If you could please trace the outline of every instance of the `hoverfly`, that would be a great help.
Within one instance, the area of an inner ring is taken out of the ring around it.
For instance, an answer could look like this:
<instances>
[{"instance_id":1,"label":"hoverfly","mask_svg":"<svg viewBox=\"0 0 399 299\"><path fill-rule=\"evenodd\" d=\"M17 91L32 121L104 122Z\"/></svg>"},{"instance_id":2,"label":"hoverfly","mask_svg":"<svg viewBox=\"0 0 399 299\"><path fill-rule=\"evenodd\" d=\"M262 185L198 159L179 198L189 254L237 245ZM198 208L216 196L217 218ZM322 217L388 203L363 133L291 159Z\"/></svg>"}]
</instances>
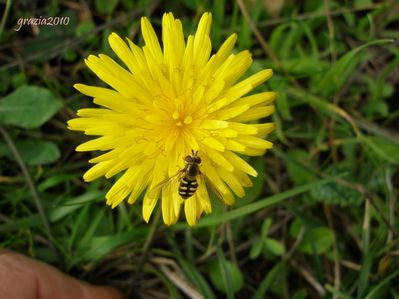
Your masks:
<instances>
[{"instance_id":1,"label":"hoverfly","mask_svg":"<svg viewBox=\"0 0 399 299\"><path fill-rule=\"evenodd\" d=\"M202 174L198 166L201 164L201 159L198 155L198 151L194 152L192 149L191 154L192 155L188 155L184 158L185 166L181 169L174 175L162 181L155 186L150 190L149 197L152 198L156 197L160 188L162 188L165 184L169 183L174 179L178 178L179 181L178 194L185 200L189 198L195 194L197 190L199 184L197 180L201 177Z\"/></svg>"},{"instance_id":2,"label":"hoverfly","mask_svg":"<svg viewBox=\"0 0 399 299\"><path fill-rule=\"evenodd\" d=\"M198 155L198 151L194 152L192 149L192 155L186 156L184 160L186 164L184 168L181 170L185 175L181 178L178 191L180 196L184 199L191 197L196 191L198 187L197 176L201 174L199 167L200 162L201 164L201 159Z\"/></svg>"}]
</instances>

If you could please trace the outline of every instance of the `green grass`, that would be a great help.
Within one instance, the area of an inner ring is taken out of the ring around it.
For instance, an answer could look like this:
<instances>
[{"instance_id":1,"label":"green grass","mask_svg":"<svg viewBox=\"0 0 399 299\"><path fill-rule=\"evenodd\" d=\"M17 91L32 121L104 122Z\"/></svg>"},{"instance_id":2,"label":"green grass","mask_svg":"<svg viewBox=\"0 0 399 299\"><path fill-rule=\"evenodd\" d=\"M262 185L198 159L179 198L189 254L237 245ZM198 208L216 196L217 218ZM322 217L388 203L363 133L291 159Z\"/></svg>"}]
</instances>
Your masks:
<instances>
[{"instance_id":1,"label":"green grass","mask_svg":"<svg viewBox=\"0 0 399 299\"><path fill-rule=\"evenodd\" d=\"M399 298L398 278L399 222L398 218L399 170L399 107L398 103L399 65L399 19L392 1L281 1L281 9L274 11L262 1L171 1L166 5L162 1L98 0L85 6L55 0L46 5L33 2L7 1L0 4L0 97L0 171L0 245L50 263L79 278L98 284L109 284L120 288L131 298L184 298L188 294L201 294L206 298ZM213 13L212 36L213 48L217 49L232 32L238 32L237 50L251 49L254 61L249 74L264 68L274 68L274 78L257 89L278 91L277 111L272 117L278 128L270 136L276 146L263 157L249 159L260 174L245 197L228 209L217 201L213 201L214 213L204 217L191 230L183 220L173 227L164 227L156 208L149 225L142 221L140 201L132 206L124 203L112 210L104 204L104 197L114 181L102 179L86 184L82 178L92 154L74 152L75 147L87 138L66 130L66 121L73 118L77 109L94 105L71 87L77 82L95 85L103 84L83 65L83 59L90 54L106 53L114 57L107 43L107 36L114 31L142 45L139 29L139 17L146 14L159 31L163 11L171 11L182 20L186 35L194 32L200 15L207 10ZM70 16L69 26L41 26L37 32L28 26L13 31L19 18L31 17L33 13L37 16Z\"/></svg>"}]
</instances>

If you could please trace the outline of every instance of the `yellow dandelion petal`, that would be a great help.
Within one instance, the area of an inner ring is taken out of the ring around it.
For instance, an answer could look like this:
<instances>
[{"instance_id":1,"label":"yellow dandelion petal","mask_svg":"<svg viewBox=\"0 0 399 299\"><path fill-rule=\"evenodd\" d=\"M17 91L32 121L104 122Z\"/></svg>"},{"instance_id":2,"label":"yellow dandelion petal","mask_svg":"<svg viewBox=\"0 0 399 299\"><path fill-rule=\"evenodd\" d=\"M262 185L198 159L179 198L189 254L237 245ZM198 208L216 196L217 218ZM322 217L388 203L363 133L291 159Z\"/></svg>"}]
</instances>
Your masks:
<instances>
[{"instance_id":1,"label":"yellow dandelion petal","mask_svg":"<svg viewBox=\"0 0 399 299\"><path fill-rule=\"evenodd\" d=\"M184 201L182 198L178 193L179 192L175 192L176 189L177 191L179 187L178 182L176 182L171 184L170 185L171 190L172 194L173 205L174 211L174 222L178 222L177 221L179 217L182 205L183 205Z\"/></svg>"},{"instance_id":2,"label":"yellow dandelion petal","mask_svg":"<svg viewBox=\"0 0 399 299\"><path fill-rule=\"evenodd\" d=\"M239 181L243 187L252 187L253 185L252 181L251 180L248 175L244 172L238 169L235 169L233 172L234 175Z\"/></svg>"},{"instance_id":3,"label":"yellow dandelion petal","mask_svg":"<svg viewBox=\"0 0 399 299\"><path fill-rule=\"evenodd\" d=\"M194 37L193 52L193 57L197 66L198 67L202 67L206 62L209 58L211 51L211 44L209 36L210 29L211 27L212 17L210 13L204 13L199 22L197 30Z\"/></svg>"},{"instance_id":4,"label":"yellow dandelion petal","mask_svg":"<svg viewBox=\"0 0 399 299\"><path fill-rule=\"evenodd\" d=\"M113 164L115 160L106 160L108 161L103 161L99 162L93 166L84 174L83 179L87 182L92 181L100 177L105 175L105 174Z\"/></svg>"},{"instance_id":5,"label":"yellow dandelion petal","mask_svg":"<svg viewBox=\"0 0 399 299\"><path fill-rule=\"evenodd\" d=\"M107 88L91 86L86 85L77 83L72 86L83 94L92 97L99 97L106 98L111 97L112 99L121 97L120 96L120 94L116 91Z\"/></svg>"},{"instance_id":6,"label":"yellow dandelion petal","mask_svg":"<svg viewBox=\"0 0 399 299\"><path fill-rule=\"evenodd\" d=\"M274 123L258 123L259 119L269 116L274 112L275 92L267 91L253 94L249 93L272 76L272 70L266 69L240 80L252 64L252 54L246 50L232 54L237 38L236 34L231 34L213 55L210 34L212 19L211 13L204 13L200 19L195 33L185 39L182 23L170 13L165 13L162 19L162 41L158 40L156 31L147 18L141 18L141 30L145 46L139 46L127 38L123 39L115 33L109 34L108 41L112 50L123 65L118 64L114 57L101 54L88 56L84 63L109 87L97 87L78 83L73 86L83 94L92 98L94 103L100 107L79 109L76 118L68 121L68 129L96 137L77 146L76 151L102 151L88 161L94 164L83 176L85 181L92 181L100 177L110 178L115 177L115 182L106 195L106 203L113 208L125 200L131 205L144 195L142 206L143 219L148 222L159 199L165 225L177 223L183 208L187 223L193 227L203 213L210 213L212 209L210 196L213 192L227 205L234 204L236 196L245 197L245 188L252 186L250 176L257 176L257 171L240 155L259 156L272 147L272 143L262 138L274 129Z\"/></svg>"},{"instance_id":7,"label":"yellow dandelion petal","mask_svg":"<svg viewBox=\"0 0 399 299\"><path fill-rule=\"evenodd\" d=\"M163 188L162 197L162 214L163 220L166 225L170 225L174 224L177 217L175 215L173 199L173 190L170 190L170 185Z\"/></svg>"},{"instance_id":8,"label":"yellow dandelion petal","mask_svg":"<svg viewBox=\"0 0 399 299\"><path fill-rule=\"evenodd\" d=\"M119 157L119 155L125 150L122 148L117 148L110 151L100 155L96 157L89 160L89 163L97 163L114 159Z\"/></svg>"},{"instance_id":9,"label":"yellow dandelion petal","mask_svg":"<svg viewBox=\"0 0 399 299\"><path fill-rule=\"evenodd\" d=\"M226 143L226 149L231 151L240 152L244 152L246 150L246 146L232 139L228 139Z\"/></svg>"},{"instance_id":10,"label":"yellow dandelion petal","mask_svg":"<svg viewBox=\"0 0 399 299\"><path fill-rule=\"evenodd\" d=\"M256 87L267 80L271 77L273 73L271 69L267 69L259 72L241 81L233 86L226 92L226 96L228 100L228 103L231 103L246 94L254 88Z\"/></svg>"},{"instance_id":11,"label":"yellow dandelion petal","mask_svg":"<svg viewBox=\"0 0 399 299\"><path fill-rule=\"evenodd\" d=\"M237 178L232 172L227 171L223 168L219 167L218 169L218 173L220 174L221 179L225 181L226 183L230 188L237 196L241 198L241 197L245 196L245 192L243 187L242 185Z\"/></svg>"},{"instance_id":12,"label":"yellow dandelion petal","mask_svg":"<svg viewBox=\"0 0 399 299\"><path fill-rule=\"evenodd\" d=\"M217 111L213 114L213 117L223 120L228 120L245 113L250 107L249 105L240 105L240 106L224 108Z\"/></svg>"},{"instance_id":13,"label":"yellow dandelion petal","mask_svg":"<svg viewBox=\"0 0 399 299\"><path fill-rule=\"evenodd\" d=\"M208 214L211 213L212 209L212 208L209 196L205 182L202 180L201 180L198 187L197 196L200 203L201 207L204 212Z\"/></svg>"},{"instance_id":14,"label":"yellow dandelion petal","mask_svg":"<svg viewBox=\"0 0 399 299\"><path fill-rule=\"evenodd\" d=\"M128 196L131 191L126 187L123 187L115 194L111 197L109 198L107 198L106 204L111 206L112 209L116 207L119 204Z\"/></svg>"},{"instance_id":15,"label":"yellow dandelion petal","mask_svg":"<svg viewBox=\"0 0 399 299\"><path fill-rule=\"evenodd\" d=\"M276 107L272 106L264 106L266 107L261 106L263 107L258 107L252 108L248 110L244 113L232 119L233 121L238 122L246 122L250 121L255 120L269 116L274 113Z\"/></svg>"},{"instance_id":16,"label":"yellow dandelion petal","mask_svg":"<svg viewBox=\"0 0 399 299\"><path fill-rule=\"evenodd\" d=\"M136 167L135 172L136 170L136 179L134 182L134 186L132 187L132 191L128 199L128 204L133 204L138 198L142 192L143 192L150 182L149 177L145 171L149 171L148 167L140 166L142 167Z\"/></svg>"},{"instance_id":17,"label":"yellow dandelion petal","mask_svg":"<svg viewBox=\"0 0 399 299\"><path fill-rule=\"evenodd\" d=\"M276 97L276 93L274 92L263 92L261 93L260 93L249 96L244 97L238 100L234 103L235 106L248 105L251 107L259 104L266 105L273 103Z\"/></svg>"},{"instance_id":18,"label":"yellow dandelion petal","mask_svg":"<svg viewBox=\"0 0 399 299\"><path fill-rule=\"evenodd\" d=\"M258 135L261 136L265 136L271 132L275 129L275 124L273 123L266 123L262 124L256 124L252 125L255 126L258 130Z\"/></svg>"},{"instance_id":19,"label":"yellow dandelion petal","mask_svg":"<svg viewBox=\"0 0 399 299\"><path fill-rule=\"evenodd\" d=\"M190 226L194 226L196 224L197 220L197 211L198 207L197 204L197 200L196 196L191 196L191 197L185 200L184 203L184 211L187 222Z\"/></svg>"},{"instance_id":20,"label":"yellow dandelion petal","mask_svg":"<svg viewBox=\"0 0 399 299\"><path fill-rule=\"evenodd\" d=\"M142 16L141 21L141 25L142 33L145 43L147 49L148 49L152 56L158 64L161 64L163 59L163 55L158 39L154 30L151 24L147 18Z\"/></svg>"},{"instance_id":21,"label":"yellow dandelion petal","mask_svg":"<svg viewBox=\"0 0 399 299\"><path fill-rule=\"evenodd\" d=\"M228 205L232 205L234 202L234 197L232 193L225 183L220 177L214 166L212 166L206 167L204 164L204 172L206 173L206 177L208 178L216 192L218 196L220 196L224 202Z\"/></svg>"},{"instance_id":22,"label":"yellow dandelion petal","mask_svg":"<svg viewBox=\"0 0 399 299\"><path fill-rule=\"evenodd\" d=\"M108 41L112 50L124 63L128 68L133 75L139 71L137 59L136 58L133 54L131 50L125 42L115 33L111 33L108 38Z\"/></svg>"},{"instance_id":23,"label":"yellow dandelion petal","mask_svg":"<svg viewBox=\"0 0 399 299\"><path fill-rule=\"evenodd\" d=\"M246 149L243 153L244 154L248 156L261 156L265 154L266 153L266 149L247 148Z\"/></svg>"},{"instance_id":24,"label":"yellow dandelion petal","mask_svg":"<svg viewBox=\"0 0 399 299\"><path fill-rule=\"evenodd\" d=\"M91 151L100 150L104 151L106 150L110 150L117 147L125 142L124 140L120 138L116 138L112 136L104 136L88 141L80 145L76 148L76 151Z\"/></svg>"},{"instance_id":25,"label":"yellow dandelion petal","mask_svg":"<svg viewBox=\"0 0 399 299\"><path fill-rule=\"evenodd\" d=\"M232 152L230 151L226 151L225 154L226 159L236 168L252 176L256 177L258 173L256 171L253 167L241 158Z\"/></svg>"},{"instance_id":26,"label":"yellow dandelion petal","mask_svg":"<svg viewBox=\"0 0 399 299\"><path fill-rule=\"evenodd\" d=\"M204 145L210 148L214 149L218 151L224 151L225 147L224 144L217 139L212 137L206 137L200 142Z\"/></svg>"},{"instance_id":27,"label":"yellow dandelion petal","mask_svg":"<svg viewBox=\"0 0 399 299\"><path fill-rule=\"evenodd\" d=\"M259 149L269 149L273 147L273 144L269 141L257 137L249 136L241 136L234 139L238 142L252 148Z\"/></svg>"},{"instance_id":28,"label":"yellow dandelion petal","mask_svg":"<svg viewBox=\"0 0 399 299\"><path fill-rule=\"evenodd\" d=\"M233 129L239 133L239 134L250 135L254 135L258 133L258 131L257 127L252 124L244 124L236 122L229 122L229 127Z\"/></svg>"}]
</instances>

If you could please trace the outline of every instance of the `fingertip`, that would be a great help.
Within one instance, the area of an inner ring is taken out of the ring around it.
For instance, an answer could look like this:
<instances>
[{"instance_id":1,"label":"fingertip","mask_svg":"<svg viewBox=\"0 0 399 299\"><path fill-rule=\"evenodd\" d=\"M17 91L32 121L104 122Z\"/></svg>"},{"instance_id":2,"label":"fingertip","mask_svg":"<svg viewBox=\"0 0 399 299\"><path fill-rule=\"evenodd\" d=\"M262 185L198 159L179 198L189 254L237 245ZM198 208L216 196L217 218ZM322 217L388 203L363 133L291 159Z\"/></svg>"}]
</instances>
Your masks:
<instances>
[{"instance_id":1,"label":"fingertip","mask_svg":"<svg viewBox=\"0 0 399 299\"><path fill-rule=\"evenodd\" d=\"M87 289L86 295L83 299L89 299L93 298L100 299L124 299L124 297L121 291L115 288L107 286L89 286Z\"/></svg>"}]
</instances>

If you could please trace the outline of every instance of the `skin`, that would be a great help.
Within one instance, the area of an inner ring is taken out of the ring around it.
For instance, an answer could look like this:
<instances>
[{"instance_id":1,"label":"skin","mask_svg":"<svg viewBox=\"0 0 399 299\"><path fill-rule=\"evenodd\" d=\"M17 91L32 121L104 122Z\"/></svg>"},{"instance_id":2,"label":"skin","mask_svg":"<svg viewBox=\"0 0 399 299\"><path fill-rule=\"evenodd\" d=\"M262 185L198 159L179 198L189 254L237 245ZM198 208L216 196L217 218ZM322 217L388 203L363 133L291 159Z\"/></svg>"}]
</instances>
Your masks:
<instances>
[{"instance_id":1,"label":"skin","mask_svg":"<svg viewBox=\"0 0 399 299\"><path fill-rule=\"evenodd\" d=\"M17 299L89 299L93 298L100 299L123 299L122 294L114 288L102 286L95 286L78 280L62 273L54 267L19 254L4 250L0 250L0 298Z\"/></svg>"}]
</instances>

